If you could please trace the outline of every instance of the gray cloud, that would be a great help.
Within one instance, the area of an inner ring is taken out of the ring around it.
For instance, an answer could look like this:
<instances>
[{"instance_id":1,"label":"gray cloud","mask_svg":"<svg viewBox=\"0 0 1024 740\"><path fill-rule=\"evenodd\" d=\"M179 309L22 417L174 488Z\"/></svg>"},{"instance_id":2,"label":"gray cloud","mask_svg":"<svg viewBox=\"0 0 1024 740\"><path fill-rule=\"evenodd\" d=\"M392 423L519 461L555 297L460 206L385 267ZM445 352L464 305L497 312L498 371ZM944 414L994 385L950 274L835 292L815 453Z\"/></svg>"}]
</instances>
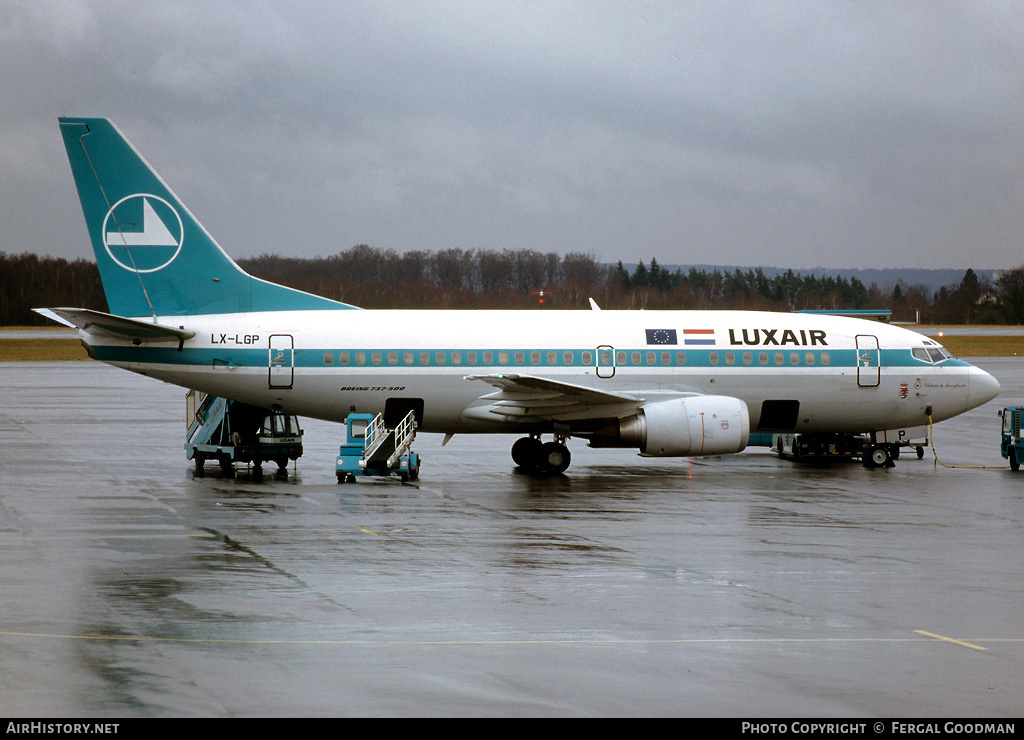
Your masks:
<instances>
[{"instance_id":1,"label":"gray cloud","mask_svg":"<svg viewBox=\"0 0 1024 740\"><path fill-rule=\"evenodd\" d=\"M0 7L0 121L0 249L86 257L90 254L55 121L61 113L111 116L231 254L327 254L363 241L385 249L510 248L590 252L604 260L827 266L1011 267L1019 264L1024 172L1020 51L1024 46L1024 24L1014 3L739 2L677 3L565 2L140 2L39 0Z\"/></svg>"}]
</instances>

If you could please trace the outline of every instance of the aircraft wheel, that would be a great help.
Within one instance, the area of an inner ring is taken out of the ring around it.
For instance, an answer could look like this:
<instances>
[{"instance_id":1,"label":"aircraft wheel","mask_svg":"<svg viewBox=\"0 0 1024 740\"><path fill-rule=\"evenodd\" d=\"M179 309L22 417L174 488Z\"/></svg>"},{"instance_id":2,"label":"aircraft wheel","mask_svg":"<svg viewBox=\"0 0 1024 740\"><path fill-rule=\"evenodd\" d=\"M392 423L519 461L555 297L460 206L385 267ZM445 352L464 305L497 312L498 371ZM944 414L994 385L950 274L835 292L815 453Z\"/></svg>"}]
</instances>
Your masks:
<instances>
[{"instance_id":1,"label":"aircraft wheel","mask_svg":"<svg viewBox=\"0 0 1024 740\"><path fill-rule=\"evenodd\" d=\"M555 475L563 473L569 467L571 460L571 455L568 449L564 444L557 442L550 442L541 445L539 455L536 462L538 472L544 475Z\"/></svg>"},{"instance_id":2,"label":"aircraft wheel","mask_svg":"<svg viewBox=\"0 0 1024 740\"><path fill-rule=\"evenodd\" d=\"M532 437L525 437L517 440L513 445L511 451L511 455L513 460L517 466L525 468L532 467L539 458L540 452L542 445L539 439Z\"/></svg>"},{"instance_id":3,"label":"aircraft wheel","mask_svg":"<svg viewBox=\"0 0 1024 740\"><path fill-rule=\"evenodd\" d=\"M1017 460L1016 451L1014 448L1010 448L1009 451L1008 456L1010 468L1014 471L1018 471L1021 463Z\"/></svg>"}]
</instances>

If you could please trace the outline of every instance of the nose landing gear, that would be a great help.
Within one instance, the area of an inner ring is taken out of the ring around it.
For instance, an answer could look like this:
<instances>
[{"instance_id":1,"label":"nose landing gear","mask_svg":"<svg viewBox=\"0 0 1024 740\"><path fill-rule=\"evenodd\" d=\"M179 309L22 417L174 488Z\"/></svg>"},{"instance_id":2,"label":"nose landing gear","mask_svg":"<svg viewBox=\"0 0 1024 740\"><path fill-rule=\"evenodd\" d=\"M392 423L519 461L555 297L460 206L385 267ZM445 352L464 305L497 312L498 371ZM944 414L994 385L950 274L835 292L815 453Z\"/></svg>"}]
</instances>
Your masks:
<instances>
[{"instance_id":1,"label":"nose landing gear","mask_svg":"<svg viewBox=\"0 0 1024 740\"><path fill-rule=\"evenodd\" d=\"M538 435L519 439L514 444L511 451L512 459L519 467L532 474L546 476L562 474L569 466L571 461L571 455L568 448L564 443L565 437L556 436L555 441L543 443Z\"/></svg>"}]
</instances>

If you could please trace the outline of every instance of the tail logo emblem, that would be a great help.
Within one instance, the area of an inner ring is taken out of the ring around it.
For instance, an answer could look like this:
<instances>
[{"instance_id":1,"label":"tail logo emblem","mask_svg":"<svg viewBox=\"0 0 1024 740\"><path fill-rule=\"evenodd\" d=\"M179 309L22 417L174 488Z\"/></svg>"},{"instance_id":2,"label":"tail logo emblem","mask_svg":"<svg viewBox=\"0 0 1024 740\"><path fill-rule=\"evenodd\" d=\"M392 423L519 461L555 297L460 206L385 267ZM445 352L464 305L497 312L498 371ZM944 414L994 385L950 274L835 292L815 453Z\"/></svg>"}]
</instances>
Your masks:
<instances>
[{"instance_id":1,"label":"tail logo emblem","mask_svg":"<svg viewBox=\"0 0 1024 740\"><path fill-rule=\"evenodd\" d=\"M180 215L168 201L155 195L141 193L123 197L110 208L104 220L101 233L106 251L114 262L128 271L140 273L155 272L169 265L179 254L183 241L184 230Z\"/></svg>"}]
</instances>

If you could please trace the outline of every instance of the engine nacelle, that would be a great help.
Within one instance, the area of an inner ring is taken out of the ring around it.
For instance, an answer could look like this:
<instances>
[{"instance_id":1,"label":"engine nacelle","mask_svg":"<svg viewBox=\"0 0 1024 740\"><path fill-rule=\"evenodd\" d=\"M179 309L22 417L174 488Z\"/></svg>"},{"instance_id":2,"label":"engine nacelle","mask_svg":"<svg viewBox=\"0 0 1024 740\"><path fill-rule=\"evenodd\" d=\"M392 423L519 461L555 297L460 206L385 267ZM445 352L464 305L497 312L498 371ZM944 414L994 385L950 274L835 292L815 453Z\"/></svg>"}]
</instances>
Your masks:
<instances>
[{"instance_id":1,"label":"engine nacelle","mask_svg":"<svg viewBox=\"0 0 1024 740\"><path fill-rule=\"evenodd\" d=\"M749 414L745 402L737 398L725 396L694 396L645 404L636 415L618 421L616 425L598 431L591 437L591 447L638 447L642 456L694 456L738 453L746 447L749 436Z\"/></svg>"}]
</instances>

